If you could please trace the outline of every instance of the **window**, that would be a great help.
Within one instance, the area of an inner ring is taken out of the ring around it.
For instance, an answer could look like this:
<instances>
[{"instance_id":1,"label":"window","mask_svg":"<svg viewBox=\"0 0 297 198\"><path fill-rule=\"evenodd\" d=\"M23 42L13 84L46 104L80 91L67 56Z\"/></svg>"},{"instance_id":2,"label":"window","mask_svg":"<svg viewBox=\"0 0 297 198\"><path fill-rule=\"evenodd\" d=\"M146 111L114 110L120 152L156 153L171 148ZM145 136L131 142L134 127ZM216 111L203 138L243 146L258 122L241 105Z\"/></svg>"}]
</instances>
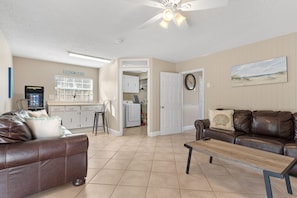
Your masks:
<instances>
[{"instance_id":1,"label":"window","mask_svg":"<svg viewBox=\"0 0 297 198\"><path fill-rule=\"evenodd\" d=\"M55 84L56 100L61 101L75 101L88 102L93 101L93 80L91 79L66 76L56 75L55 78Z\"/></svg>"}]
</instances>

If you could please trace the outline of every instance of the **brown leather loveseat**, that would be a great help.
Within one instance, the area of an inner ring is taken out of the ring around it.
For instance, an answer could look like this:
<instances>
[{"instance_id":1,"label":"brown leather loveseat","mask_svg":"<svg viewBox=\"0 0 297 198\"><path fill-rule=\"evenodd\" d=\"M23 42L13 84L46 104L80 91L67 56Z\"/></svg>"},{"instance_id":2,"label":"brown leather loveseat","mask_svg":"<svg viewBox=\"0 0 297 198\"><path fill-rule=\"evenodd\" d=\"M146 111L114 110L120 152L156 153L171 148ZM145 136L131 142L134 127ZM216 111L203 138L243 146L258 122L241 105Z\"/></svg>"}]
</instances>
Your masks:
<instances>
[{"instance_id":1,"label":"brown leather loveseat","mask_svg":"<svg viewBox=\"0 0 297 198\"><path fill-rule=\"evenodd\" d=\"M216 128L210 128L210 119L196 120L194 124L196 129L196 140L202 139L208 137L223 141L232 143L263 150L283 155L285 155L297 158L297 113L293 113L286 111L260 111L238 110L234 110L233 121L234 131L218 129ZM290 172L290 175L297 176L297 164Z\"/></svg>"},{"instance_id":2,"label":"brown leather loveseat","mask_svg":"<svg viewBox=\"0 0 297 198\"><path fill-rule=\"evenodd\" d=\"M12 113L7 113L0 116L0 198L20 198L32 194L60 185L71 182L75 185L79 185L84 184L87 173L87 161L88 137L84 134L74 135L76 134L59 137L55 137L39 139L35 139L30 129L24 121L20 112L16 112Z\"/></svg>"}]
</instances>

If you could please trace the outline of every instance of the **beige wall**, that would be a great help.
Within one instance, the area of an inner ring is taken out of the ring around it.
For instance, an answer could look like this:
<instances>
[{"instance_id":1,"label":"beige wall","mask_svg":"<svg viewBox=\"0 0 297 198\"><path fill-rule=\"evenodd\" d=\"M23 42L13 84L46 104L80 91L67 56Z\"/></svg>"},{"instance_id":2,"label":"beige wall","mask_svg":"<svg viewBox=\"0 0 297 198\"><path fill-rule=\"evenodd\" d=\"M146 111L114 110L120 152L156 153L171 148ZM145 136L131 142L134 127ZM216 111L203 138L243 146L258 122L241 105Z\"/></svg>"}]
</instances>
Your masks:
<instances>
[{"instance_id":1,"label":"beige wall","mask_svg":"<svg viewBox=\"0 0 297 198\"><path fill-rule=\"evenodd\" d=\"M164 61L157 59L152 59L151 62L151 77L150 86L151 90L150 101L150 115L151 131L154 132L159 132L160 130L160 73L163 72L176 72L176 68L174 63L169 63L171 62Z\"/></svg>"},{"instance_id":2,"label":"beige wall","mask_svg":"<svg viewBox=\"0 0 297 198\"><path fill-rule=\"evenodd\" d=\"M119 115L120 117L119 110L119 69L118 62L116 61L112 63L105 66L100 69L99 76L99 86L100 84L99 93L99 97L100 101L104 101L108 100L110 101L108 106L107 107L107 112L109 128L117 132L120 130Z\"/></svg>"},{"instance_id":3,"label":"beige wall","mask_svg":"<svg viewBox=\"0 0 297 198\"><path fill-rule=\"evenodd\" d=\"M10 111L12 107L11 101L12 100L8 98L8 67L12 67L13 66L12 55L10 49L6 40L0 30L0 89L1 93L0 102L0 114Z\"/></svg>"},{"instance_id":4,"label":"beige wall","mask_svg":"<svg viewBox=\"0 0 297 198\"><path fill-rule=\"evenodd\" d=\"M52 62L25 58L17 57L13 57L14 67L14 91L13 89L14 103L13 105L16 109L15 102L16 100L24 98L24 85L40 86L44 86L45 94L44 98L45 102L49 100L49 95L55 95L55 91L54 86L55 88L54 75L64 75L63 72L64 70L82 72L85 74L77 77L82 77L89 78L93 79L94 101L98 101L98 74L99 70L95 68L86 67L74 65Z\"/></svg>"},{"instance_id":5,"label":"beige wall","mask_svg":"<svg viewBox=\"0 0 297 198\"><path fill-rule=\"evenodd\" d=\"M294 33L252 44L229 50L183 62L177 64L177 71L179 72L191 70L199 68L204 68L205 73L205 85L209 84L211 86L205 86L205 115L208 116L208 110L220 107L229 108L242 109L261 110L265 109L272 110L280 110L297 111L297 82L296 78L297 74L297 33ZM231 67L233 66L275 58L282 56L287 56L288 66L288 82L286 83L264 85L237 87L232 87L230 75Z\"/></svg>"}]
</instances>

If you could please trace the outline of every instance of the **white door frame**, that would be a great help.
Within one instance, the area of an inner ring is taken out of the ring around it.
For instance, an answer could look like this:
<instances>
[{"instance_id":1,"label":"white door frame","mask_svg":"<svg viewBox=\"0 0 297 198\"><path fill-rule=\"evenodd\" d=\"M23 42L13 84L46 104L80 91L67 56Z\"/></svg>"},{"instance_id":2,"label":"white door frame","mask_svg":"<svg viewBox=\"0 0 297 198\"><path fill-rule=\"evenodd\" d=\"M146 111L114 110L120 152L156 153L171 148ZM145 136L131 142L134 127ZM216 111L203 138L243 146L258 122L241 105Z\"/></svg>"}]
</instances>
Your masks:
<instances>
[{"instance_id":1,"label":"white door frame","mask_svg":"<svg viewBox=\"0 0 297 198\"><path fill-rule=\"evenodd\" d=\"M150 68L140 67L130 67L128 68L120 68L119 71L119 111L119 118L120 126L119 135L122 136L123 136L123 83L122 85L123 77L123 72L127 72L138 71L147 72L148 79L147 82L147 136L149 132L151 127L150 120L150 104L151 100L150 95L150 78L151 80L150 72Z\"/></svg>"},{"instance_id":2,"label":"white door frame","mask_svg":"<svg viewBox=\"0 0 297 198\"><path fill-rule=\"evenodd\" d=\"M199 88L197 89L201 90L199 92L200 94L198 98L199 102L198 100L199 108L199 110L197 119L204 119L204 85L205 81L204 74L204 68L200 68L198 69L190 70L182 72L180 72L182 75L192 73L198 72L202 72L202 77L201 81L197 82L196 81L196 85L198 82ZM182 90L182 100L183 98L184 93ZM200 79L195 79L198 80ZM182 108L183 110L183 105ZM182 124L183 126L183 123Z\"/></svg>"}]
</instances>

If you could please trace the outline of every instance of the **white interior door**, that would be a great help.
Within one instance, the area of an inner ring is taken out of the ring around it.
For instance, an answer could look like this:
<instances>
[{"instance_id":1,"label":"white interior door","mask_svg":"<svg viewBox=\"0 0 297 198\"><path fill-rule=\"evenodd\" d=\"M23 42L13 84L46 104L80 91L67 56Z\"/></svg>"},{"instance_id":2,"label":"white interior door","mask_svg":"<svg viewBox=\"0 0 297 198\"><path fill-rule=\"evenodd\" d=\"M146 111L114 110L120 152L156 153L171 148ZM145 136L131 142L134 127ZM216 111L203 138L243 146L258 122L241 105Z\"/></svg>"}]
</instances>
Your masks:
<instances>
[{"instance_id":1,"label":"white interior door","mask_svg":"<svg viewBox=\"0 0 297 198\"><path fill-rule=\"evenodd\" d=\"M176 73L161 72L160 75L160 131L161 135L173 134L182 132L182 77L180 74Z\"/></svg>"}]
</instances>

